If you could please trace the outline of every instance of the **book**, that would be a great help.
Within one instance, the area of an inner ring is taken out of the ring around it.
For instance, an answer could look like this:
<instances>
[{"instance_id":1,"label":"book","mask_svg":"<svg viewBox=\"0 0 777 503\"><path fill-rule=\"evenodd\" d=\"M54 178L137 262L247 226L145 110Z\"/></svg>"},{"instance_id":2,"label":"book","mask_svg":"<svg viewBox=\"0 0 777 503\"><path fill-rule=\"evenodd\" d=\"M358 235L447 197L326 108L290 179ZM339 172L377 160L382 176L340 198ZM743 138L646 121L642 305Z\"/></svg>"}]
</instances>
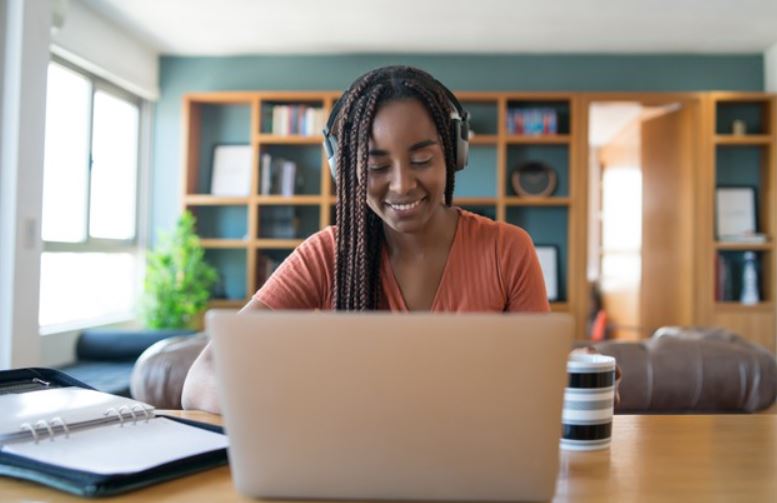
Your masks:
<instances>
[{"instance_id":1,"label":"book","mask_svg":"<svg viewBox=\"0 0 777 503\"><path fill-rule=\"evenodd\" d=\"M19 375L20 370L0 372L0 474L28 479L83 496L107 495L122 492L226 462L227 438L219 428L158 414L152 406L139 401L93 390L73 380L60 379L58 373L50 369L22 369L41 376L41 371L49 371L46 379L36 378L40 384L34 389L18 385L25 380L8 379L9 375Z\"/></svg>"}]
</instances>

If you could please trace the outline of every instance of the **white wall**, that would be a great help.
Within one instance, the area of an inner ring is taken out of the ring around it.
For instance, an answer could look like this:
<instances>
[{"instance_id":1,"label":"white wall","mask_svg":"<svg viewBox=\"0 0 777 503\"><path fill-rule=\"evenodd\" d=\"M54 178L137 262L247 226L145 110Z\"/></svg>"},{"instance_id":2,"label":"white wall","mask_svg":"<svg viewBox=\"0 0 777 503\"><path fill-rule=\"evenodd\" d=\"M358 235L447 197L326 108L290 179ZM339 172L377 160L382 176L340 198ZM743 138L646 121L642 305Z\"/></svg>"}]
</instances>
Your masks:
<instances>
[{"instance_id":1,"label":"white wall","mask_svg":"<svg viewBox=\"0 0 777 503\"><path fill-rule=\"evenodd\" d=\"M51 5L48 1L0 0L2 26L0 48L4 55L2 61L2 115L0 119L0 369L38 365L40 358L40 338L38 332L38 313L41 241L40 235L47 65L49 57Z\"/></svg>"},{"instance_id":2,"label":"white wall","mask_svg":"<svg viewBox=\"0 0 777 503\"><path fill-rule=\"evenodd\" d=\"M133 38L111 21L95 13L78 0L70 0L65 11L63 26L52 34L52 52L99 76L148 100L156 100L159 94L158 83L158 53L148 45Z\"/></svg>"},{"instance_id":3,"label":"white wall","mask_svg":"<svg viewBox=\"0 0 777 503\"><path fill-rule=\"evenodd\" d=\"M765 76L764 90L768 92L777 92L777 44L775 44L764 53L764 78Z\"/></svg>"}]
</instances>

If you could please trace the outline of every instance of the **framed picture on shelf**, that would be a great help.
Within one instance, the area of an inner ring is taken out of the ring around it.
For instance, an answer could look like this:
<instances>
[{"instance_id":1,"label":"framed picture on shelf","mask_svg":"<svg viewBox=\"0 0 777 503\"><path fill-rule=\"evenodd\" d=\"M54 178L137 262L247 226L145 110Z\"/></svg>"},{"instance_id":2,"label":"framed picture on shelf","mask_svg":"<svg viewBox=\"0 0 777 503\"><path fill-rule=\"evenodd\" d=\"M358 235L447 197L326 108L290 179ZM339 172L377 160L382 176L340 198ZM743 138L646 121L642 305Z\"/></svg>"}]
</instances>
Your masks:
<instances>
[{"instance_id":1,"label":"framed picture on shelf","mask_svg":"<svg viewBox=\"0 0 777 503\"><path fill-rule=\"evenodd\" d=\"M210 193L217 196L248 196L250 192L250 181L252 157L252 149L250 145L216 145L214 149Z\"/></svg>"},{"instance_id":2,"label":"framed picture on shelf","mask_svg":"<svg viewBox=\"0 0 777 503\"><path fill-rule=\"evenodd\" d=\"M738 241L752 237L757 237L756 206L756 188L751 186L718 186L716 190L715 208L716 212L716 236L721 241Z\"/></svg>"},{"instance_id":3,"label":"framed picture on shelf","mask_svg":"<svg viewBox=\"0 0 777 503\"><path fill-rule=\"evenodd\" d=\"M535 248L542 270L546 288L547 295L549 301L555 301L559 300L558 287L558 248L554 245L536 245Z\"/></svg>"}]
</instances>

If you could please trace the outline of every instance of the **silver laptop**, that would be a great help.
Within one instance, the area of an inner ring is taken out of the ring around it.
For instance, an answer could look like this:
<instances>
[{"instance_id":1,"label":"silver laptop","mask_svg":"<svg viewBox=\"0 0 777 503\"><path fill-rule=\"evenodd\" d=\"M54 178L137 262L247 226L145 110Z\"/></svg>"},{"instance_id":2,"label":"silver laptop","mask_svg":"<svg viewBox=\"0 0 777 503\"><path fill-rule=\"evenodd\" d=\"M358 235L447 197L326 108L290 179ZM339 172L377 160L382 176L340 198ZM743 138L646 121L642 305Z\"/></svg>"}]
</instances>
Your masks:
<instances>
[{"instance_id":1,"label":"silver laptop","mask_svg":"<svg viewBox=\"0 0 777 503\"><path fill-rule=\"evenodd\" d=\"M239 315L232 312L212 311L207 314L207 327L213 337L217 380L227 433L231 468L238 492L251 497L288 498L487 500L547 500L553 497L557 475L563 394L566 379L565 364L572 340L572 318L562 314L399 314L266 311Z\"/></svg>"}]
</instances>

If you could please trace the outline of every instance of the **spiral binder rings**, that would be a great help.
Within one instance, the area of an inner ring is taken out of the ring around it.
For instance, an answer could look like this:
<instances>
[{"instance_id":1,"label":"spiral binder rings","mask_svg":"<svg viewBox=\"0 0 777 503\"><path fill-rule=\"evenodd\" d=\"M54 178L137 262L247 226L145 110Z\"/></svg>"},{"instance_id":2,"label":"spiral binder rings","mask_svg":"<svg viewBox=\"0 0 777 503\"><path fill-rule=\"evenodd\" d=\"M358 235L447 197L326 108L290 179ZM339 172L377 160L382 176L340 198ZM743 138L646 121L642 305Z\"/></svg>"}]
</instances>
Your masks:
<instances>
[{"instance_id":1,"label":"spiral binder rings","mask_svg":"<svg viewBox=\"0 0 777 503\"><path fill-rule=\"evenodd\" d=\"M41 483L79 496L105 496L123 492L226 463L227 438L219 427L158 414L153 407L142 402L97 391L56 370L48 369L19 369L0 373L0 474Z\"/></svg>"}]
</instances>

